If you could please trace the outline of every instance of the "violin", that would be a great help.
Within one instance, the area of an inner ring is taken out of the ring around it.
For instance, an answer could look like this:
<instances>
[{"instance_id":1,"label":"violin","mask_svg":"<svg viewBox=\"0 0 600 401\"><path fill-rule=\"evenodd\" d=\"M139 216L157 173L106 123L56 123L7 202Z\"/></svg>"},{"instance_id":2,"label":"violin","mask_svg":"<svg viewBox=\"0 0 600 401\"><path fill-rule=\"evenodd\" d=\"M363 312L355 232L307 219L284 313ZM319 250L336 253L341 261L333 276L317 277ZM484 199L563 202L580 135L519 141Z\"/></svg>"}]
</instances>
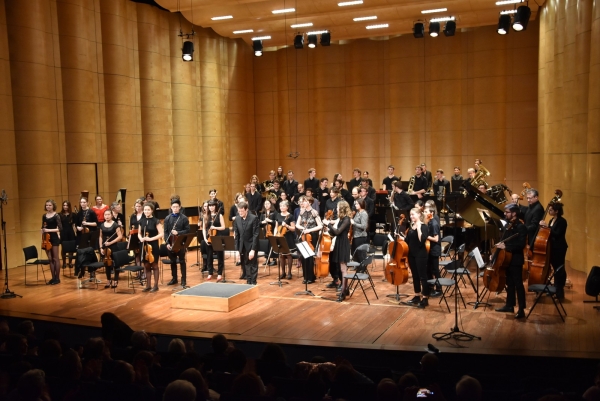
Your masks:
<instances>
[{"instance_id":1,"label":"violin","mask_svg":"<svg viewBox=\"0 0 600 401\"><path fill-rule=\"evenodd\" d=\"M105 245L117 234L116 232L112 235L106 240L102 247L104 251L104 265L107 267L113 266L112 254L112 250L109 246Z\"/></svg>"},{"instance_id":2,"label":"violin","mask_svg":"<svg viewBox=\"0 0 600 401\"><path fill-rule=\"evenodd\" d=\"M171 246L171 248L173 247L177 239L178 235L173 235L172 232L169 232L169 235L166 242ZM181 216L181 214L180 214L177 219L172 228L171 231L175 229L176 225L179 220Z\"/></svg>"},{"instance_id":3,"label":"violin","mask_svg":"<svg viewBox=\"0 0 600 401\"><path fill-rule=\"evenodd\" d=\"M390 258L385 268L385 279L391 284L397 286L404 284L408 281L408 256L409 248L406 242L399 237L398 230L401 225L406 222L406 215L401 214L396 230L396 237L394 241L389 243L388 248L388 252Z\"/></svg>"},{"instance_id":4,"label":"violin","mask_svg":"<svg viewBox=\"0 0 600 401\"><path fill-rule=\"evenodd\" d=\"M50 240L51 236L49 232L43 232L42 235L42 241L41 248L49 252L52 248L52 244ZM47 228L47 224L45 221L43 224L43 228Z\"/></svg>"},{"instance_id":5,"label":"violin","mask_svg":"<svg viewBox=\"0 0 600 401\"><path fill-rule=\"evenodd\" d=\"M83 223L87 222L87 213L89 212L89 208L87 209L86 210L83 218L82 225L82 233L89 233L90 231L88 227L84 225L83 224Z\"/></svg>"},{"instance_id":6,"label":"violin","mask_svg":"<svg viewBox=\"0 0 600 401\"><path fill-rule=\"evenodd\" d=\"M130 242L133 235L137 235L139 231L138 229L134 228L133 224L129 232L129 236L127 242L127 249L130 250ZM136 248L134 251L135 253L139 253L139 248Z\"/></svg>"},{"instance_id":7,"label":"violin","mask_svg":"<svg viewBox=\"0 0 600 401\"><path fill-rule=\"evenodd\" d=\"M144 244L142 248L142 260L143 260L151 264L154 263L155 259L153 254L152 251L153 251L152 244L151 246L148 242L144 242ZM146 229L144 229L145 237L149 239L149 233L146 232Z\"/></svg>"}]
</instances>

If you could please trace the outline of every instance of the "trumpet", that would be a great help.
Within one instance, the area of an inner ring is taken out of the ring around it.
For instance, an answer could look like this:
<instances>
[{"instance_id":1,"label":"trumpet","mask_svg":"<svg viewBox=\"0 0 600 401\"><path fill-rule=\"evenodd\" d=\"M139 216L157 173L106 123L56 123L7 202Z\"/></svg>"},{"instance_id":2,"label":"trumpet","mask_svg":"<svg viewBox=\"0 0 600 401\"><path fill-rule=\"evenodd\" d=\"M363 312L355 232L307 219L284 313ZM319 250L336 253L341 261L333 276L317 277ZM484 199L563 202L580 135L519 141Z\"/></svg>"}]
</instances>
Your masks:
<instances>
[{"instance_id":1,"label":"trumpet","mask_svg":"<svg viewBox=\"0 0 600 401\"><path fill-rule=\"evenodd\" d=\"M408 187L408 191L406 191L410 194L412 194L414 191L415 180L415 176L413 175L410 180Z\"/></svg>"}]
</instances>

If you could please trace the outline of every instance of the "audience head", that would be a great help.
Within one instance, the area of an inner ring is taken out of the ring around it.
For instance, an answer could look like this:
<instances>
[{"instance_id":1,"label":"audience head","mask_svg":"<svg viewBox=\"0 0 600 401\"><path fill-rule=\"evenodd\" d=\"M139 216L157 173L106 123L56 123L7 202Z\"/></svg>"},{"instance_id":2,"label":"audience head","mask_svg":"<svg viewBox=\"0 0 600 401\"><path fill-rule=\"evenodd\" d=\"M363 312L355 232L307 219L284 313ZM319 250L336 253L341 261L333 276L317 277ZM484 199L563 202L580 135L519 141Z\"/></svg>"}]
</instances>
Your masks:
<instances>
[{"instance_id":1,"label":"audience head","mask_svg":"<svg viewBox=\"0 0 600 401\"><path fill-rule=\"evenodd\" d=\"M172 339L168 346L168 352L172 354L185 354L186 350L185 344L182 339L178 338L173 338L175 339Z\"/></svg>"},{"instance_id":2,"label":"audience head","mask_svg":"<svg viewBox=\"0 0 600 401\"><path fill-rule=\"evenodd\" d=\"M260 358L262 361L269 362L275 362L286 363L286 357L284 352L282 348L278 344L270 343L266 345Z\"/></svg>"},{"instance_id":3,"label":"audience head","mask_svg":"<svg viewBox=\"0 0 600 401\"><path fill-rule=\"evenodd\" d=\"M438 370L439 366L439 360L437 356L435 354L431 353L427 353L422 356L420 363L422 371L427 372L434 372Z\"/></svg>"},{"instance_id":4,"label":"audience head","mask_svg":"<svg viewBox=\"0 0 600 401\"><path fill-rule=\"evenodd\" d=\"M131 343L134 348L141 349L150 349L151 347L151 343L150 336L144 331L136 331L132 334L131 339Z\"/></svg>"},{"instance_id":5,"label":"audience head","mask_svg":"<svg viewBox=\"0 0 600 401\"><path fill-rule=\"evenodd\" d=\"M458 382L456 385L456 392L457 400L464 401L480 401L482 398L482 389L481 385L478 380L470 376L464 375Z\"/></svg>"},{"instance_id":6,"label":"audience head","mask_svg":"<svg viewBox=\"0 0 600 401\"><path fill-rule=\"evenodd\" d=\"M49 395L47 393L44 370L36 369L32 369L22 375L17 383L17 391L19 395L19 399L25 401L33 401L49 399Z\"/></svg>"},{"instance_id":7,"label":"audience head","mask_svg":"<svg viewBox=\"0 0 600 401\"><path fill-rule=\"evenodd\" d=\"M388 378L383 378L379 383L377 387L377 401L396 401L400 399L400 393L398 387L394 381Z\"/></svg>"},{"instance_id":8,"label":"audience head","mask_svg":"<svg viewBox=\"0 0 600 401\"><path fill-rule=\"evenodd\" d=\"M195 389L196 393L196 400L205 400L209 399L209 389L207 384L199 370L192 368L190 368L183 371L178 379L187 381L193 385Z\"/></svg>"},{"instance_id":9,"label":"audience head","mask_svg":"<svg viewBox=\"0 0 600 401\"><path fill-rule=\"evenodd\" d=\"M228 343L227 338L222 334L218 334L213 336L212 341L212 348L215 353L220 354L224 354L227 349L229 344Z\"/></svg>"},{"instance_id":10,"label":"audience head","mask_svg":"<svg viewBox=\"0 0 600 401\"><path fill-rule=\"evenodd\" d=\"M68 380L77 380L80 378L82 371L82 365L81 360L78 353L71 349L67 349L69 350L65 351L59 361L59 370L61 373L61 377Z\"/></svg>"},{"instance_id":11,"label":"audience head","mask_svg":"<svg viewBox=\"0 0 600 401\"><path fill-rule=\"evenodd\" d=\"M128 384L133 384L135 379L135 373L134 369L132 365L126 362L121 360L117 360L114 365L112 371L113 369L113 375L112 375L114 383L119 384L127 385Z\"/></svg>"},{"instance_id":12,"label":"audience head","mask_svg":"<svg viewBox=\"0 0 600 401\"><path fill-rule=\"evenodd\" d=\"M228 356L228 363L232 373L241 373L244 371L247 361L246 354L245 356L244 352L238 349L233 349Z\"/></svg>"},{"instance_id":13,"label":"audience head","mask_svg":"<svg viewBox=\"0 0 600 401\"><path fill-rule=\"evenodd\" d=\"M259 397L265 394L264 386L260 378L254 373L246 373L240 375L233 381L232 388L232 394L237 396L250 397Z\"/></svg>"},{"instance_id":14,"label":"audience head","mask_svg":"<svg viewBox=\"0 0 600 401\"><path fill-rule=\"evenodd\" d=\"M189 381L185 380L175 380L168 385L165 390L163 396L163 401L195 401L196 397L196 390L194 386Z\"/></svg>"}]
</instances>

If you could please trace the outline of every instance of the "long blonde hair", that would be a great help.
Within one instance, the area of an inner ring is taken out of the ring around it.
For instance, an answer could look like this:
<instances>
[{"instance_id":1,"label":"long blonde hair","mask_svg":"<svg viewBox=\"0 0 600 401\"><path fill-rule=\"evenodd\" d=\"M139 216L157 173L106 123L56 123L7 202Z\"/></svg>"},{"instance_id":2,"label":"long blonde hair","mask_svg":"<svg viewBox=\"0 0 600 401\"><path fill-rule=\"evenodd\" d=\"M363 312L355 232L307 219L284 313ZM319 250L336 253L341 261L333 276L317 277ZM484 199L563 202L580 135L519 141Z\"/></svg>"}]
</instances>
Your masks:
<instances>
[{"instance_id":1,"label":"long blonde hair","mask_svg":"<svg viewBox=\"0 0 600 401\"><path fill-rule=\"evenodd\" d=\"M340 219L344 217L348 216L351 214L351 210L349 204L345 201L340 201L337 206L338 208L338 216Z\"/></svg>"}]
</instances>

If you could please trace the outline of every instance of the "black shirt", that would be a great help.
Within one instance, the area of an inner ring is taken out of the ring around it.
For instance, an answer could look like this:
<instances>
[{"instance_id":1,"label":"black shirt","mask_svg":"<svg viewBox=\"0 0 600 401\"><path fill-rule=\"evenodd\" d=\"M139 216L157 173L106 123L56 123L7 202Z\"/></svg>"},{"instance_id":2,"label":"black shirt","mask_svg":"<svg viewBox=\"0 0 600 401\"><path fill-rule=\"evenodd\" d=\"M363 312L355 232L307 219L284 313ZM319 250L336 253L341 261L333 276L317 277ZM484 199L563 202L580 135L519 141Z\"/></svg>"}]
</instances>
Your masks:
<instances>
[{"instance_id":1,"label":"black shirt","mask_svg":"<svg viewBox=\"0 0 600 401\"><path fill-rule=\"evenodd\" d=\"M248 199L248 207L249 211L253 212L257 212L260 210L262 202L262 196L257 190L254 194L254 195L250 192L245 194L247 201Z\"/></svg>"},{"instance_id":2,"label":"black shirt","mask_svg":"<svg viewBox=\"0 0 600 401\"><path fill-rule=\"evenodd\" d=\"M394 206L399 210L404 211L412 209L414 207L414 203L410 196L409 196L407 192L403 191L399 193L395 192L394 191L393 198L394 202Z\"/></svg>"},{"instance_id":3,"label":"black shirt","mask_svg":"<svg viewBox=\"0 0 600 401\"><path fill-rule=\"evenodd\" d=\"M414 186L413 187L413 191L416 192L423 190L427 191L429 187L428 184L427 178L425 176L421 175L420 177L414 176L415 180Z\"/></svg>"},{"instance_id":4,"label":"black shirt","mask_svg":"<svg viewBox=\"0 0 600 401\"><path fill-rule=\"evenodd\" d=\"M306 188L311 188L314 190L313 193L319 188L319 179L315 178L309 178L304 181L304 190L308 189Z\"/></svg>"},{"instance_id":5,"label":"black shirt","mask_svg":"<svg viewBox=\"0 0 600 401\"><path fill-rule=\"evenodd\" d=\"M382 184L385 185L385 189L389 191L392 190L392 183L399 180L399 178L394 175L393 177L387 177L383 179Z\"/></svg>"},{"instance_id":6,"label":"black shirt","mask_svg":"<svg viewBox=\"0 0 600 401\"><path fill-rule=\"evenodd\" d=\"M444 194L443 192L443 188L445 188L445 195L449 194L451 192L450 187L450 182L445 179L440 180L442 181L436 180L433 183L433 193L437 198L437 199L441 201Z\"/></svg>"},{"instance_id":7,"label":"black shirt","mask_svg":"<svg viewBox=\"0 0 600 401\"><path fill-rule=\"evenodd\" d=\"M350 180L346 183L348 190L349 191L351 192L354 187L359 187L361 184L361 179L360 177L358 178L354 178Z\"/></svg>"}]
</instances>

